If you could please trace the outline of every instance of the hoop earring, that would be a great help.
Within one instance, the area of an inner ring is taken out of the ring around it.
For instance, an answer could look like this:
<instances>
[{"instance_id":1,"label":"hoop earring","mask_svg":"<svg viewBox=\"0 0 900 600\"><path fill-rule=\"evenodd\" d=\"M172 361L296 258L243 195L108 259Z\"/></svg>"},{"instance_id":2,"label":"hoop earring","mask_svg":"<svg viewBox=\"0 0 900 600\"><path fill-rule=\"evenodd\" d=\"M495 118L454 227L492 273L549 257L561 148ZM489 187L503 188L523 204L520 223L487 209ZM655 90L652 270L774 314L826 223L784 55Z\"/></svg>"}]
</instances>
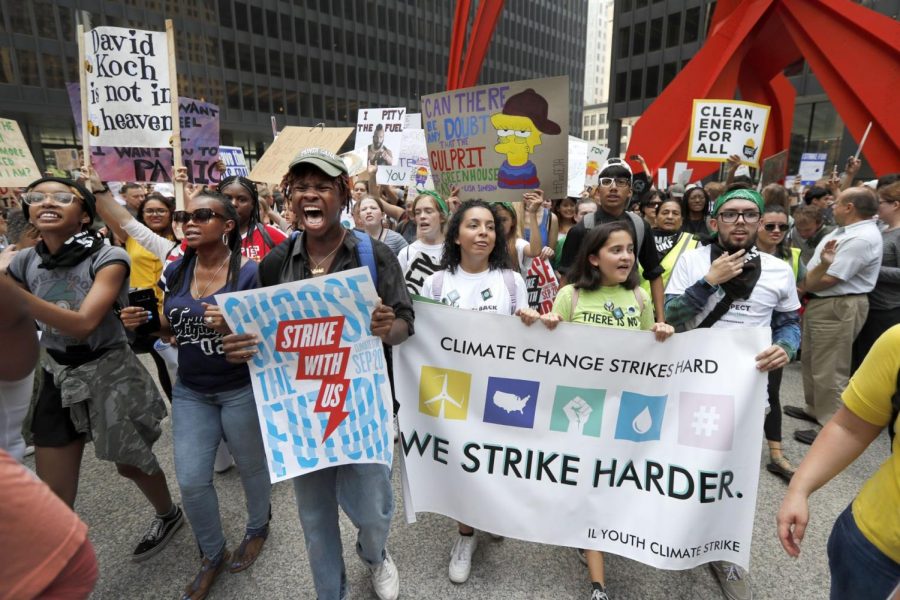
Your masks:
<instances>
[{"instance_id":1,"label":"hoop earring","mask_svg":"<svg viewBox=\"0 0 900 600\"><path fill-rule=\"evenodd\" d=\"M224 234L223 232L222 238L222 242L224 246L228 247L228 239L227 234Z\"/></svg>"}]
</instances>

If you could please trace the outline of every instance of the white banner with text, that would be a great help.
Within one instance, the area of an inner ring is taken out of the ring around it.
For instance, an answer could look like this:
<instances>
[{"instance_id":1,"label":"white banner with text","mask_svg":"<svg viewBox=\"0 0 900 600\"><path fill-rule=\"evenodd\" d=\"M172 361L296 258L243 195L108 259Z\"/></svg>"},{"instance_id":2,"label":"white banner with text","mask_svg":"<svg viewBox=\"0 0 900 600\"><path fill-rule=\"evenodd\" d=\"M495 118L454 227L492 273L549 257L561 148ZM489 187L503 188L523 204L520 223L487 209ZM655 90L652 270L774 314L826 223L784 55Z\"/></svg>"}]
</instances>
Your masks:
<instances>
[{"instance_id":1,"label":"white banner with text","mask_svg":"<svg viewBox=\"0 0 900 600\"><path fill-rule=\"evenodd\" d=\"M685 569L715 560L727 560L748 568L758 481L761 434L766 403L766 377L755 369L755 355L771 343L769 329L707 329L678 334L660 344L651 333L564 323L552 332L538 324L526 328L517 318L416 302L416 334L395 350L395 384L399 401L406 515L413 522L417 512L439 513L488 532L529 541L612 552L663 569Z\"/></svg>"}]
</instances>

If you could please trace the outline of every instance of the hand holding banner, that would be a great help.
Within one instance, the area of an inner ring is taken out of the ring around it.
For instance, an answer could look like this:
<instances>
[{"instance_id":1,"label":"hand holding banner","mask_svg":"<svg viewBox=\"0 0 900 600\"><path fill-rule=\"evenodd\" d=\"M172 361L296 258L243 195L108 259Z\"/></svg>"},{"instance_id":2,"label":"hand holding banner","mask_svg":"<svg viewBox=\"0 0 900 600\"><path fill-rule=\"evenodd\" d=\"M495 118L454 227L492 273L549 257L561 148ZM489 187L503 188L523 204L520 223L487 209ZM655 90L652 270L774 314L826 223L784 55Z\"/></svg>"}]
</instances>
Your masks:
<instances>
[{"instance_id":1,"label":"hand holding banner","mask_svg":"<svg viewBox=\"0 0 900 600\"><path fill-rule=\"evenodd\" d=\"M392 401L381 340L369 334L371 314L376 305L377 295L368 269L360 268L318 278L215 296L233 333L255 333L261 341L249 366L272 483L328 467L354 463L375 463L391 465L393 448Z\"/></svg>"}]
</instances>

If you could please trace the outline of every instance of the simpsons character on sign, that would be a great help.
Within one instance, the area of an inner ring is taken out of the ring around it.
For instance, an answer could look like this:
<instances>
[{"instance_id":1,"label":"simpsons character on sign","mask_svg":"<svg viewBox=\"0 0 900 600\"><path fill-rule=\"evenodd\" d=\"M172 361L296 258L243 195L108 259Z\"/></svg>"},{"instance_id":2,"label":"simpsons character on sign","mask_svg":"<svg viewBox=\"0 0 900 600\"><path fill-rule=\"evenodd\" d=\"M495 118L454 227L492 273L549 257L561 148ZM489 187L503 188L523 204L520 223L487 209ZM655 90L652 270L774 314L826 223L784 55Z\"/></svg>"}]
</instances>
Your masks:
<instances>
[{"instance_id":1,"label":"simpsons character on sign","mask_svg":"<svg viewBox=\"0 0 900 600\"><path fill-rule=\"evenodd\" d=\"M509 97L500 113L496 113L491 116L491 123L497 131L498 142L494 149L497 153L507 155L498 172L498 187L509 189L538 189L540 185L536 167L529 157L542 142L541 134L558 135L561 131L560 125L548 119L548 101L531 88L524 91Z\"/></svg>"}]
</instances>

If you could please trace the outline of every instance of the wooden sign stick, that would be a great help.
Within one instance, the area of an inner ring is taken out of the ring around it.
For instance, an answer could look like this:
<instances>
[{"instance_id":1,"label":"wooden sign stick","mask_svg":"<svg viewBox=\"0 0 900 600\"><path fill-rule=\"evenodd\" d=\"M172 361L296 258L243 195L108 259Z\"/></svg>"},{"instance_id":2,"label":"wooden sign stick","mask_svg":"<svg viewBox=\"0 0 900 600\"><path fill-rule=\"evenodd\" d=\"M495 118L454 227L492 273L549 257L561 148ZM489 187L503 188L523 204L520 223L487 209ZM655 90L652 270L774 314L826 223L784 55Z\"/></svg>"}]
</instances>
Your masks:
<instances>
[{"instance_id":1,"label":"wooden sign stick","mask_svg":"<svg viewBox=\"0 0 900 600\"><path fill-rule=\"evenodd\" d=\"M169 70L169 83L171 103L172 129L171 143L173 152L173 182L177 171L183 167L182 154L182 143L180 133L178 84L176 68L176 54L173 23L172 19L166 19L165 24L167 43ZM176 182L174 186L176 201L176 210L184 210L185 206L184 189L185 184Z\"/></svg>"},{"instance_id":2,"label":"wooden sign stick","mask_svg":"<svg viewBox=\"0 0 900 600\"><path fill-rule=\"evenodd\" d=\"M79 68L78 68L80 84L81 108L81 120L83 167L86 174L91 167L90 141L90 137L88 113L88 96L86 72L88 65L85 55L84 40L84 26L80 24L77 27L77 36L79 59Z\"/></svg>"}]
</instances>

